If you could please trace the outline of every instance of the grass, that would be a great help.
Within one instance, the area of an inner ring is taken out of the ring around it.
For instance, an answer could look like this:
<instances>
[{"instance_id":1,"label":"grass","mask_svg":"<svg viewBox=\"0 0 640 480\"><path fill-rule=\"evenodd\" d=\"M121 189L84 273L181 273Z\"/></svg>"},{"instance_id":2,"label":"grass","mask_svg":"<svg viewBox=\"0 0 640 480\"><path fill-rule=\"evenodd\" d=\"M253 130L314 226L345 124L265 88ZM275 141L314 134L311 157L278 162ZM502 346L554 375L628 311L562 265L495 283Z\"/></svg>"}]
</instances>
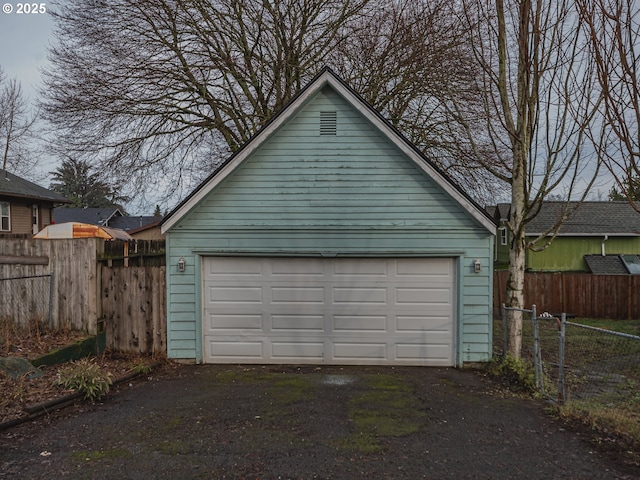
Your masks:
<instances>
[{"instance_id":1,"label":"grass","mask_svg":"<svg viewBox=\"0 0 640 480\"><path fill-rule=\"evenodd\" d=\"M569 319L570 322L618 332L633 335L640 336L640 320L624 320L602 319L593 319L580 318L576 319Z\"/></svg>"}]
</instances>

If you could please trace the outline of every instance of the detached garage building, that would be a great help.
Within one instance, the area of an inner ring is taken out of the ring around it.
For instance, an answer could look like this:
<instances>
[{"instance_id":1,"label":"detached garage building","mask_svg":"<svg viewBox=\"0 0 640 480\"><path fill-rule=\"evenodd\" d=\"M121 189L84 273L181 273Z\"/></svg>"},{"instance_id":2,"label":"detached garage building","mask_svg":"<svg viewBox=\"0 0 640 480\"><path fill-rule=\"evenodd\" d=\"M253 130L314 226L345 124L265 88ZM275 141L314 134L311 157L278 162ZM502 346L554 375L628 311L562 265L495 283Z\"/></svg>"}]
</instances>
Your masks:
<instances>
[{"instance_id":1,"label":"detached garage building","mask_svg":"<svg viewBox=\"0 0 640 480\"><path fill-rule=\"evenodd\" d=\"M328 68L324 70L252 139L222 165L162 222L167 244L168 357L206 363L353 364L457 366L467 362L487 361L491 355L492 258L495 225L490 217Z\"/></svg>"}]
</instances>

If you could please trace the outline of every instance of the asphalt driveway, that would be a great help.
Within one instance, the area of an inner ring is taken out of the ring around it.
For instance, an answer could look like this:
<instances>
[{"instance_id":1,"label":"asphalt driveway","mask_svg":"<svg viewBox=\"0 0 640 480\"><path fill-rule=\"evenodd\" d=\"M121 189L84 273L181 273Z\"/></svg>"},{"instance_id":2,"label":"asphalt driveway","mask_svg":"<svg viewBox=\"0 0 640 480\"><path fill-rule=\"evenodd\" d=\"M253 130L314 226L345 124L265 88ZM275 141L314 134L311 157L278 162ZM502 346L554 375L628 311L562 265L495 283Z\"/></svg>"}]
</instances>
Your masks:
<instances>
[{"instance_id":1,"label":"asphalt driveway","mask_svg":"<svg viewBox=\"0 0 640 480\"><path fill-rule=\"evenodd\" d=\"M102 404L80 405L0 433L0 478L146 479L231 478L262 479L362 478L497 479L593 479L640 478L636 473L595 452L582 435L563 428L532 401L507 396L479 373L465 370L424 368L180 366L163 370L147 381L118 387Z\"/></svg>"}]
</instances>

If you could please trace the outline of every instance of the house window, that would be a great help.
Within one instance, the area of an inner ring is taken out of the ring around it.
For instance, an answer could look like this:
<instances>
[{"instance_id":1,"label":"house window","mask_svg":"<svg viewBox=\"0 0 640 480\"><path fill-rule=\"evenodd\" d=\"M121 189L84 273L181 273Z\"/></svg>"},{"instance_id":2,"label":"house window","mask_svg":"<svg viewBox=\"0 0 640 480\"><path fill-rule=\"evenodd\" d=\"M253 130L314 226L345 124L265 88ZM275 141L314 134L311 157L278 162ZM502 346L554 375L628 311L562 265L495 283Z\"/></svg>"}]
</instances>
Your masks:
<instances>
[{"instance_id":1,"label":"house window","mask_svg":"<svg viewBox=\"0 0 640 480\"><path fill-rule=\"evenodd\" d=\"M39 231L39 210L38 205L33 205L32 208L32 232L35 236Z\"/></svg>"},{"instance_id":2,"label":"house window","mask_svg":"<svg viewBox=\"0 0 640 480\"><path fill-rule=\"evenodd\" d=\"M508 235L506 227L502 227L498 230L500 230L500 237L501 245L503 246L507 245Z\"/></svg>"},{"instance_id":3,"label":"house window","mask_svg":"<svg viewBox=\"0 0 640 480\"><path fill-rule=\"evenodd\" d=\"M320 111L320 135L331 135L335 136L337 133L337 111Z\"/></svg>"},{"instance_id":4,"label":"house window","mask_svg":"<svg viewBox=\"0 0 640 480\"><path fill-rule=\"evenodd\" d=\"M0 231L11 231L10 214L10 204L7 202L0 202Z\"/></svg>"}]
</instances>

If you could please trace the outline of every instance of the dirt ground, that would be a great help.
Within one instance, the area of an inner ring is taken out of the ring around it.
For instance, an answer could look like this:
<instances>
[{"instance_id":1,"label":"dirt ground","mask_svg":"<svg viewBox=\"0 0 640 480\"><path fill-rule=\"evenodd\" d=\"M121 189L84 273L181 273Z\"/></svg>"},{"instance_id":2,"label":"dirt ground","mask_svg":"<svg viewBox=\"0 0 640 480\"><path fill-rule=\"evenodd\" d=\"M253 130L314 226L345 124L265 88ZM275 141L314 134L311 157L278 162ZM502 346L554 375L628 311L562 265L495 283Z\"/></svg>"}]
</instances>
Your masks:
<instances>
[{"instance_id":1,"label":"dirt ground","mask_svg":"<svg viewBox=\"0 0 640 480\"><path fill-rule=\"evenodd\" d=\"M40 366L41 376L34 378L11 378L0 370L0 424L27 416L26 408L67 395L74 392L66 389L56 383L58 371L66 365ZM26 331L7 331L0 324L0 357L18 357L32 360L51 351L71 344L86 337L86 333L71 331L50 331L46 329ZM113 380L126 376L134 369L145 363L149 364L153 362L150 358L127 355L114 354L108 352L90 359L111 375Z\"/></svg>"},{"instance_id":2,"label":"dirt ground","mask_svg":"<svg viewBox=\"0 0 640 480\"><path fill-rule=\"evenodd\" d=\"M544 412L542 404L510 394L479 371L429 368L191 366L167 364L141 381L121 385L100 403L78 405L25 424L0 432L0 478L52 478L123 479L172 478L297 479L327 478L532 479L623 479L640 478L640 470L615 452L603 452L595 447L592 435L570 429Z\"/></svg>"}]
</instances>

